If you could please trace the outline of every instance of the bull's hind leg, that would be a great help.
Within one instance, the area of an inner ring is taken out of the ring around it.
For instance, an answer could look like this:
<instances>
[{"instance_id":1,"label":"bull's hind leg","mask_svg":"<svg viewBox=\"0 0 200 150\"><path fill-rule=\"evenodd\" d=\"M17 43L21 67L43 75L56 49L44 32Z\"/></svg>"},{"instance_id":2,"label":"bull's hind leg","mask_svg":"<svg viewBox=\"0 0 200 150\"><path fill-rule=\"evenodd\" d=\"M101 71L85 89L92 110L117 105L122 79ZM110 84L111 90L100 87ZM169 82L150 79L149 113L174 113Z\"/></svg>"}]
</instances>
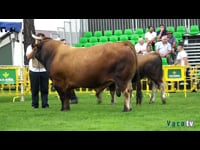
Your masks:
<instances>
[{"instance_id":1,"label":"bull's hind leg","mask_svg":"<svg viewBox=\"0 0 200 150\"><path fill-rule=\"evenodd\" d=\"M102 91L103 93L102 89L101 91L98 89L99 90L95 89L96 91L97 103L100 104L102 103Z\"/></svg>"},{"instance_id":2,"label":"bull's hind leg","mask_svg":"<svg viewBox=\"0 0 200 150\"><path fill-rule=\"evenodd\" d=\"M162 83L160 83L161 97L163 105L164 104L166 104L166 96L164 83L163 81Z\"/></svg>"},{"instance_id":3,"label":"bull's hind leg","mask_svg":"<svg viewBox=\"0 0 200 150\"><path fill-rule=\"evenodd\" d=\"M152 92L151 97L149 103L150 104L154 103L155 99L158 86L156 85L154 81L152 81Z\"/></svg>"},{"instance_id":4,"label":"bull's hind leg","mask_svg":"<svg viewBox=\"0 0 200 150\"><path fill-rule=\"evenodd\" d=\"M122 111L127 112L132 110L131 98L132 90L132 83L133 82L129 81L126 88L125 89L124 91L123 89L123 94L125 99L124 102L124 110Z\"/></svg>"}]
</instances>

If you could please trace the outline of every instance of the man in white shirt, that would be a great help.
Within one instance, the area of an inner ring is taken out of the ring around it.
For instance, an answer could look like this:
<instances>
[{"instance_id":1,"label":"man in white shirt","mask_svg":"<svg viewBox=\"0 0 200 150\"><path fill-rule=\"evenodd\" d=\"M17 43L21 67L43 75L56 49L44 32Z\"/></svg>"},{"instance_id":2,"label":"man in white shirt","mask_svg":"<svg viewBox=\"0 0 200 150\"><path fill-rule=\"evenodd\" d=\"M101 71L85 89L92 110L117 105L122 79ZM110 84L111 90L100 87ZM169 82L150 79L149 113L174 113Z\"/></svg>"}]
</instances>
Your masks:
<instances>
[{"instance_id":1,"label":"man in white shirt","mask_svg":"<svg viewBox=\"0 0 200 150\"><path fill-rule=\"evenodd\" d=\"M168 64L172 64L171 58L170 57L171 53L171 49L172 49L171 45L168 41L168 39L166 35L164 35L163 37L162 35L161 41L156 43L156 53L160 54L161 58L162 57L168 58L167 59Z\"/></svg>"},{"instance_id":2,"label":"man in white shirt","mask_svg":"<svg viewBox=\"0 0 200 150\"><path fill-rule=\"evenodd\" d=\"M178 52L178 53L175 64L176 66L178 64L182 66L188 66L188 61L187 54L184 49L182 44L183 43L179 44L177 48Z\"/></svg>"},{"instance_id":3,"label":"man in white shirt","mask_svg":"<svg viewBox=\"0 0 200 150\"><path fill-rule=\"evenodd\" d=\"M42 108L47 108L49 107L48 100L48 92L49 86L48 88L49 82L49 77L47 72L43 65L33 56L34 52L32 45L31 43L27 48L26 52L26 56L29 61L29 68L30 82L31 86L32 100L32 108L38 108L39 106L39 91L41 92L42 106ZM46 36L42 33L38 33L37 36L40 37L44 38ZM35 40L35 44L37 44L39 41L40 40Z\"/></svg>"},{"instance_id":4,"label":"man in white shirt","mask_svg":"<svg viewBox=\"0 0 200 150\"><path fill-rule=\"evenodd\" d=\"M140 55L143 55L147 48L147 44L145 43L143 38L139 38L138 41L138 42L135 46L136 53Z\"/></svg>"},{"instance_id":5,"label":"man in white shirt","mask_svg":"<svg viewBox=\"0 0 200 150\"><path fill-rule=\"evenodd\" d=\"M152 45L153 51L155 46L157 34L154 30L154 27L150 26L148 27L149 31L150 32L146 32L145 35L145 39L147 44Z\"/></svg>"}]
</instances>

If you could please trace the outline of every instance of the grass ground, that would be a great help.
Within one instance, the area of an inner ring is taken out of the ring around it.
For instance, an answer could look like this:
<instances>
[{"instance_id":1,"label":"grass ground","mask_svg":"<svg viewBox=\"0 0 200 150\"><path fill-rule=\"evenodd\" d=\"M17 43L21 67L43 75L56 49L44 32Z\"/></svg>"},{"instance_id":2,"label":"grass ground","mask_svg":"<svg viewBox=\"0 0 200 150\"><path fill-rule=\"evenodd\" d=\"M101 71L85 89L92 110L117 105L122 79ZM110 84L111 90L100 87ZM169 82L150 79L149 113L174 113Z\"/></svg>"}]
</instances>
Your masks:
<instances>
[{"instance_id":1,"label":"grass ground","mask_svg":"<svg viewBox=\"0 0 200 150\"><path fill-rule=\"evenodd\" d=\"M71 110L67 112L60 112L61 104L55 95L50 95L49 100L50 108L46 109L39 108L35 109L31 109L31 99L30 95L25 96L25 101L16 100L13 104L11 96L0 96L0 130L3 131L195 131L200 130L200 113L199 109L200 103L200 92L188 92L186 99L183 93L170 93L167 99L167 104L163 105L160 99L160 93L158 93L154 104L148 104L149 96L144 95L142 106L135 106L135 97L133 100L133 110L130 112L122 112L123 106L123 97L117 98L117 102L114 106L110 104L110 95L103 93L103 100L102 104L98 105L94 94L85 94L77 93L79 100L79 104L71 104ZM186 124L193 125L193 126L187 128ZM190 119L190 124L185 122Z\"/></svg>"}]
</instances>

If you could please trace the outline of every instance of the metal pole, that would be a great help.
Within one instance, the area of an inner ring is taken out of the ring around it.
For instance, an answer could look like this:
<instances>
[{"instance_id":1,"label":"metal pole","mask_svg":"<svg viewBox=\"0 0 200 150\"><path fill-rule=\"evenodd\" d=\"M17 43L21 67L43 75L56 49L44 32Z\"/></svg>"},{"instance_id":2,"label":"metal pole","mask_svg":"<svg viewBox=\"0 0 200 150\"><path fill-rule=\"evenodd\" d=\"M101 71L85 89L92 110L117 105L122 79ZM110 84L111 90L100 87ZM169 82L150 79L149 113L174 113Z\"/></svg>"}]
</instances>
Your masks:
<instances>
[{"instance_id":1,"label":"metal pole","mask_svg":"<svg viewBox=\"0 0 200 150\"><path fill-rule=\"evenodd\" d=\"M135 31L138 27L138 21L139 20L135 19Z\"/></svg>"},{"instance_id":2,"label":"metal pole","mask_svg":"<svg viewBox=\"0 0 200 150\"><path fill-rule=\"evenodd\" d=\"M64 21L64 25L65 37L66 40L66 29L65 24L68 23L69 25L70 39L70 45L72 45L72 38L71 25L71 21Z\"/></svg>"},{"instance_id":3,"label":"metal pole","mask_svg":"<svg viewBox=\"0 0 200 150\"><path fill-rule=\"evenodd\" d=\"M69 23L70 27L70 45L72 45L72 31L71 22L72 24L71 20L71 18Z\"/></svg>"},{"instance_id":4,"label":"metal pole","mask_svg":"<svg viewBox=\"0 0 200 150\"><path fill-rule=\"evenodd\" d=\"M188 28L188 33L190 33L190 19L188 19L188 27L187 30Z\"/></svg>"},{"instance_id":5,"label":"metal pole","mask_svg":"<svg viewBox=\"0 0 200 150\"><path fill-rule=\"evenodd\" d=\"M24 49L24 47L22 41L22 32L19 32L19 36L20 40L18 41L20 41L21 51L22 57L21 55L22 60L20 70L20 74L21 88L21 101L23 102L25 100L24 97L24 80L25 82L24 77L23 70L24 64L23 66L24 61L23 57L24 59L24 53L23 55Z\"/></svg>"},{"instance_id":6,"label":"metal pole","mask_svg":"<svg viewBox=\"0 0 200 150\"><path fill-rule=\"evenodd\" d=\"M78 43L78 37L77 24L77 19L75 19L75 35L76 33L75 38L75 43Z\"/></svg>"}]
</instances>

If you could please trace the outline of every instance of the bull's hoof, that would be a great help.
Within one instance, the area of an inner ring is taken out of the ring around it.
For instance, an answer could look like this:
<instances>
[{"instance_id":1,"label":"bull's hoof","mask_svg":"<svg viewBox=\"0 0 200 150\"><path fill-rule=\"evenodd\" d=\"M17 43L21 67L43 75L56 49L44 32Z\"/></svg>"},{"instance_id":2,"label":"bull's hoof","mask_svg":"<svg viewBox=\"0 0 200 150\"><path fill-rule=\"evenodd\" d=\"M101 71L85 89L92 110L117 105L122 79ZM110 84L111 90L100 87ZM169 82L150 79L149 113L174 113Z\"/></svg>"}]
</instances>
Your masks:
<instances>
[{"instance_id":1,"label":"bull's hoof","mask_svg":"<svg viewBox=\"0 0 200 150\"><path fill-rule=\"evenodd\" d=\"M163 102L162 100L162 104L166 104L166 103L165 99Z\"/></svg>"},{"instance_id":2,"label":"bull's hoof","mask_svg":"<svg viewBox=\"0 0 200 150\"><path fill-rule=\"evenodd\" d=\"M125 105L123 111L124 112L128 112L132 110L132 108L128 109Z\"/></svg>"},{"instance_id":3,"label":"bull's hoof","mask_svg":"<svg viewBox=\"0 0 200 150\"><path fill-rule=\"evenodd\" d=\"M66 111L70 111L70 109L65 109L61 108L61 111L64 111L62 112Z\"/></svg>"},{"instance_id":4,"label":"bull's hoof","mask_svg":"<svg viewBox=\"0 0 200 150\"><path fill-rule=\"evenodd\" d=\"M70 103L71 104L78 104L78 100L76 99L72 99Z\"/></svg>"},{"instance_id":5,"label":"bull's hoof","mask_svg":"<svg viewBox=\"0 0 200 150\"><path fill-rule=\"evenodd\" d=\"M115 105L116 103L115 102L111 102L111 105Z\"/></svg>"},{"instance_id":6,"label":"bull's hoof","mask_svg":"<svg viewBox=\"0 0 200 150\"><path fill-rule=\"evenodd\" d=\"M101 101L97 101L97 104L101 104L103 102Z\"/></svg>"},{"instance_id":7,"label":"bull's hoof","mask_svg":"<svg viewBox=\"0 0 200 150\"><path fill-rule=\"evenodd\" d=\"M155 101L150 101L149 104L153 104L154 102Z\"/></svg>"},{"instance_id":8,"label":"bull's hoof","mask_svg":"<svg viewBox=\"0 0 200 150\"><path fill-rule=\"evenodd\" d=\"M137 105L141 105L141 101L137 101L136 104Z\"/></svg>"}]
</instances>

